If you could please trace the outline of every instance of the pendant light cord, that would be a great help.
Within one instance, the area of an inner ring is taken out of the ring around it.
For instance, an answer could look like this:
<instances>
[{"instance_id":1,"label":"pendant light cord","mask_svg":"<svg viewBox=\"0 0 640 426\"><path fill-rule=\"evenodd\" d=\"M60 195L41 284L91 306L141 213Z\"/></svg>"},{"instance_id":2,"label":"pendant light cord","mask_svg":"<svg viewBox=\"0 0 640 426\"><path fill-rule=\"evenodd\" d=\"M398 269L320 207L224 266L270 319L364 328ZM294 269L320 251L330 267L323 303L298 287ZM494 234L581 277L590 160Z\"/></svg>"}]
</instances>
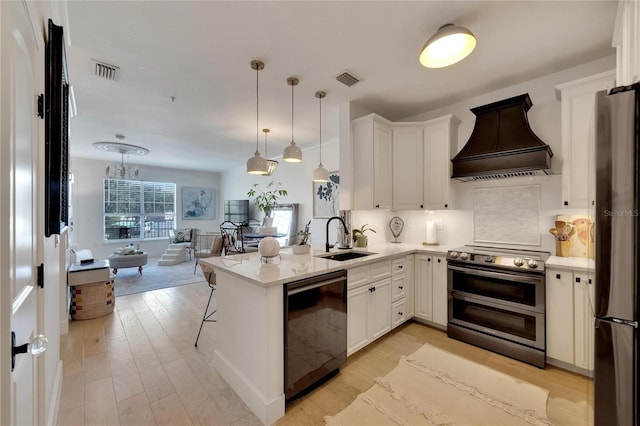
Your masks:
<instances>
[{"instance_id":1,"label":"pendant light cord","mask_svg":"<svg viewBox=\"0 0 640 426\"><path fill-rule=\"evenodd\" d=\"M319 113L320 124L319 129L320 129L319 133L320 139L319 143L320 151L320 165L322 165L322 97L319 97L319 106L320 104Z\"/></svg>"},{"instance_id":2,"label":"pendant light cord","mask_svg":"<svg viewBox=\"0 0 640 426\"><path fill-rule=\"evenodd\" d=\"M291 93L291 141L294 141L294 86L292 83L291 88L292 88Z\"/></svg>"},{"instance_id":3,"label":"pendant light cord","mask_svg":"<svg viewBox=\"0 0 640 426\"><path fill-rule=\"evenodd\" d=\"M258 80L259 72L259 67L256 67L256 153L259 153L259 147L258 149L259 139L259 106L258 108L259 102Z\"/></svg>"}]
</instances>

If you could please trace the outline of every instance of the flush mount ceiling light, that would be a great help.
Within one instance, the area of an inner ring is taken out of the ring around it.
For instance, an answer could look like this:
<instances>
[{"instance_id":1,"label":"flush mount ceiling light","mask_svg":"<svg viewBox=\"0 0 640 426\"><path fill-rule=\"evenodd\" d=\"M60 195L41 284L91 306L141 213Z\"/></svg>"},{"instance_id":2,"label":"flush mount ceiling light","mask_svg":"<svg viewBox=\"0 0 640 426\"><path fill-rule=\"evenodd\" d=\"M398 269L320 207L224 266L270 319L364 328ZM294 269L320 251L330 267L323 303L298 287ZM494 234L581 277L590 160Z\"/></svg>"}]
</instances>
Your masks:
<instances>
[{"instance_id":1,"label":"flush mount ceiling light","mask_svg":"<svg viewBox=\"0 0 640 426\"><path fill-rule=\"evenodd\" d=\"M253 157L248 160L246 165L247 173L251 174L264 175L268 174L268 167L267 162L260 154L258 149L259 137L259 100L258 89L259 85L258 76L260 70L264 69L264 63L258 60L253 60L251 63L251 68L256 71L256 150Z\"/></svg>"},{"instance_id":2,"label":"flush mount ceiling light","mask_svg":"<svg viewBox=\"0 0 640 426\"><path fill-rule=\"evenodd\" d=\"M262 129L262 130L264 134L265 144L265 155L267 166L267 173L263 176L271 176L272 173L277 169L278 165L278 161L268 159L267 142L267 135L270 131L270 129L266 128Z\"/></svg>"},{"instance_id":3,"label":"flush mount ceiling light","mask_svg":"<svg viewBox=\"0 0 640 426\"><path fill-rule=\"evenodd\" d=\"M293 77L289 77L287 80L287 84L291 86L291 140L290 145L286 147L283 153L283 160L289 162L302 162L302 150L298 147L294 141L294 137L293 133L294 129L294 88L299 82L298 78Z\"/></svg>"},{"instance_id":4,"label":"flush mount ceiling light","mask_svg":"<svg viewBox=\"0 0 640 426\"><path fill-rule=\"evenodd\" d=\"M322 160L322 99L326 96L326 92L322 91L315 92L315 97L319 99L319 124L320 122L319 130L319 143L320 161L318 166L313 172L313 176L312 180L315 182L329 182L329 174L327 170L323 167Z\"/></svg>"},{"instance_id":5,"label":"flush mount ceiling light","mask_svg":"<svg viewBox=\"0 0 640 426\"><path fill-rule=\"evenodd\" d=\"M121 161L120 165L114 165L108 163L105 170L105 178L128 179L137 179L139 175L139 170L137 165L124 165L124 155L135 155L140 156L148 154L149 150L140 146L128 144L121 142L96 142L92 145L98 149L108 152L115 152L121 154ZM122 134L116 134L115 138L122 142L125 138Z\"/></svg>"},{"instance_id":6,"label":"flush mount ceiling light","mask_svg":"<svg viewBox=\"0 0 640 426\"><path fill-rule=\"evenodd\" d=\"M476 39L473 33L464 27L456 26L452 24L446 24L438 29L438 31L425 43L420 52L419 60L422 65L429 68L442 68L456 63L467 57L474 49L476 45Z\"/></svg>"}]
</instances>

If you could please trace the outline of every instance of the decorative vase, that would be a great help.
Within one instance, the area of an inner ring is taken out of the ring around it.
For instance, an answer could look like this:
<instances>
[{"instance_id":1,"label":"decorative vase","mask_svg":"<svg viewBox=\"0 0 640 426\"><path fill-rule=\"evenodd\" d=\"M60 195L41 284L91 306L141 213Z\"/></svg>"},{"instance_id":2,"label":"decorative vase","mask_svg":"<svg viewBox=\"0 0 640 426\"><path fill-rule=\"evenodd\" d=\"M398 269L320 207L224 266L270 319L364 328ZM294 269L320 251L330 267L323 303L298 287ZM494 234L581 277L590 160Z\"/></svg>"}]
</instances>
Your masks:
<instances>
[{"instance_id":1,"label":"decorative vase","mask_svg":"<svg viewBox=\"0 0 640 426\"><path fill-rule=\"evenodd\" d=\"M258 250L261 256L269 258L269 257L273 257L278 255L280 251L280 246L279 241L272 237L264 237L260 242L258 246Z\"/></svg>"},{"instance_id":2,"label":"decorative vase","mask_svg":"<svg viewBox=\"0 0 640 426\"><path fill-rule=\"evenodd\" d=\"M563 257L570 257L571 245L571 241L556 241L556 256Z\"/></svg>"},{"instance_id":3,"label":"decorative vase","mask_svg":"<svg viewBox=\"0 0 640 426\"><path fill-rule=\"evenodd\" d=\"M263 227L268 228L272 227L273 225L273 218L269 216L265 216L263 220Z\"/></svg>"},{"instance_id":4,"label":"decorative vase","mask_svg":"<svg viewBox=\"0 0 640 426\"><path fill-rule=\"evenodd\" d=\"M310 245L308 244L305 244L301 245L292 245L291 248L293 254L306 254L310 252Z\"/></svg>"},{"instance_id":5,"label":"decorative vase","mask_svg":"<svg viewBox=\"0 0 640 426\"><path fill-rule=\"evenodd\" d=\"M364 235L358 235L356 238L355 246L357 247L361 247L362 248L367 247L368 241L368 237Z\"/></svg>"}]
</instances>

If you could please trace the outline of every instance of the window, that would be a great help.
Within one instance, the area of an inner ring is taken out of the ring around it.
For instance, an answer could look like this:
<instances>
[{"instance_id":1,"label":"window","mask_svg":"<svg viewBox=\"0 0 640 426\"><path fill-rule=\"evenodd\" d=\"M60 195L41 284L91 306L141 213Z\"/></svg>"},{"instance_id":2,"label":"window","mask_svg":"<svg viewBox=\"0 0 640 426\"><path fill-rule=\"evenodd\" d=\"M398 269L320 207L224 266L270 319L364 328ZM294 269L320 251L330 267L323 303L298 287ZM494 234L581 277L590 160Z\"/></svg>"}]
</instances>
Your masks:
<instances>
[{"instance_id":1,"label":"window","mask_svg":"<svg viewBox=\"0 0 640 426\"><path fill-rule=\"evenodd\" d=\"M175 228L175 213L176 185L172 183L146 182L133 180L111 179L104 179L103 188L104 240L143 239L169 237L169 231Z\"/></svg>"}]
</instances>

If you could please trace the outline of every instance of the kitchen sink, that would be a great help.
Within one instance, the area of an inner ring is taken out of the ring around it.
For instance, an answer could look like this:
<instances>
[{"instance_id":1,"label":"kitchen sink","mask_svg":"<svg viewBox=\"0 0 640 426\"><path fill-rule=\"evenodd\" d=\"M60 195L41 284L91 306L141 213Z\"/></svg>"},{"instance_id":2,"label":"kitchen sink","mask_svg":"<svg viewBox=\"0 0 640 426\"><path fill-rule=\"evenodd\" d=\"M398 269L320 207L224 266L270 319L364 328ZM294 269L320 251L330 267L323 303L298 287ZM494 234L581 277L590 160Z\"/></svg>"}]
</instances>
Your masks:
<instances>
[{"instance_id":1,"label":"kitchen sink","mask_svg":"<svg viewBox=\"0 0 640 426\"><path fill-rule=\"evenodd\" d=\"M315 257L319 257L332 260L339 261L343 261L350 260L366 256L372 255L377 253L364 252L360 252L350 251L348 252L344 252L326 255L318 255Z\"/></svg>"}]
</instances>

